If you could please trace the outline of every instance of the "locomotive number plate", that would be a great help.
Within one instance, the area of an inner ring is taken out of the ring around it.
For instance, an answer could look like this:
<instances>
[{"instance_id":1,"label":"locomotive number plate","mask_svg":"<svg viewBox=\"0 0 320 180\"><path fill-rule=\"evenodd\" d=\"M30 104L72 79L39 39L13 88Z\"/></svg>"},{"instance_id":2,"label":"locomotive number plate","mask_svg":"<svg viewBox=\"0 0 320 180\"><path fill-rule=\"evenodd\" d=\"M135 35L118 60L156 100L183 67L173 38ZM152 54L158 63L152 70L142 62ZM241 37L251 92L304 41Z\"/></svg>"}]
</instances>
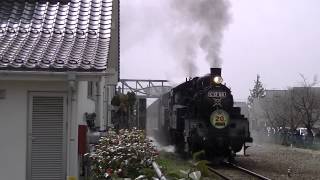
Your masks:
<instances>
[{"instance_id":1,"label":"locomotive number plate","mask_svg":"<svg viewBox=\"0 0 320 180\"><path fill-rule=\"evenodd\" d=\"M219 109L215 111L211 114L210 119L211 124L216 128L219 129L225 128L228 125L229 121L229 116L227 112L223 110Z\"/></svg>"},{"instance_id":2,"label":"locomotive number plate","mask_svg":"<svg viewBox=\"0 0 320 180\"><path fill-rule=\"evenodd\" d=\"M213 98L222 98L226 97L227 93L225 92L213 91L209 91L208 93L208 97Z\"/></svg>"}]
</instances>

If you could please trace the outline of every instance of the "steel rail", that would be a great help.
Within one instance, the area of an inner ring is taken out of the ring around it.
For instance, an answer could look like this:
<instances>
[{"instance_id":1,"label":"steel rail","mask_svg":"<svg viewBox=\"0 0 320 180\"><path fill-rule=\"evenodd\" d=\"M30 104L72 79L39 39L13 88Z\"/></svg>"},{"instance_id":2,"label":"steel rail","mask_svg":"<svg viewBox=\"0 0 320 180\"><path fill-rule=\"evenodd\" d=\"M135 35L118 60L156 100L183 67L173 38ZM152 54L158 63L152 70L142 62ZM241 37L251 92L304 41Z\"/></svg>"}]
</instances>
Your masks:
<instances>
[{"instance_id":1,"label":"steel rail","mask_svg":"<svg viewBox=\"0 0 320 180\"><path fill-rule=\"evenodd\" d=\"M228 178L228 177L224 175L212 168L208 167L208 170L214 173L220 177L225 180L231 180L231 178Z\"/></svg>"},{"instance_id":2,"label":"steel rail","mask_svg":"<svg viewBox=\"0 0 320 180\"><path fill-rule=\"evenodd\" d=\"M264 176L256 173L247 169L244 168L235 164L228 162L226 162L224 163L234 168L244 172L260 179L265 180L271 180L271 179Z\"/></svg>"}]
</instances>

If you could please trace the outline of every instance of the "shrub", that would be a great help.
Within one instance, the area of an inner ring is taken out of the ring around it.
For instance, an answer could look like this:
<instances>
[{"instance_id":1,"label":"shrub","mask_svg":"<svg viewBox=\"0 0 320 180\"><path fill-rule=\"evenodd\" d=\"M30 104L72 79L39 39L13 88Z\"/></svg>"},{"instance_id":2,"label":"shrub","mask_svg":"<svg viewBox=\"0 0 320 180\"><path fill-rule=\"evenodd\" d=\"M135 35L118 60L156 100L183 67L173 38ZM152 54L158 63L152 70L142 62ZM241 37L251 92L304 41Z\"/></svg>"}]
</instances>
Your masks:
<instances>
[{"instance_id":1,"label":"shrub","mask_svg":"<svg viewBox=\"0 0 320 180\"><path fill-rule=\"evenodd\" d=\"M123 178L123 177L134 178L142 174L147 173L144 175L152 176L153 174L146 170L151 167L151 163L158 154L155 148L152 144L151 141L146 138L144 131L135 129L130 130L120 130L118 134L114 132L108 133L106 137L102 137L99 141L99 145L96 145L96 150L90 154L86 154L90 161L91 167L90 166L92 177L95 179L103 179L108 176L108 177Z\"/></svg>"}]
</instances>

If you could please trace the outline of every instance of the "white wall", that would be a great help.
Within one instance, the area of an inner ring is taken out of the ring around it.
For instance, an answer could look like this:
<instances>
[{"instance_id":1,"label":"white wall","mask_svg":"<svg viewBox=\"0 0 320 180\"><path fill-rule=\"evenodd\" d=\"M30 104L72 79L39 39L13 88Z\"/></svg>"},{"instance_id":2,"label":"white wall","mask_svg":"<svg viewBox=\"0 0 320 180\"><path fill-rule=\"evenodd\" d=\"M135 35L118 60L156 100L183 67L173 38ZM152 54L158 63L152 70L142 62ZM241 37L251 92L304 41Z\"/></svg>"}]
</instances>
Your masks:
<instances>
[{"instance_id":1,"label":"white wall","mask_svg":"<svg viewBox=\"0 0 320 180\"><path fill-rule=\"evenodd\" d=\"M28 91L67 91L67 82L49 82L45 81L41 82L23 81L0 81L0 89L6 89L6 95L5 99L0 99L0 146L0 180L22 180L26 179L26 163L27 135L27 96Z\"/></svg>"},{"instance_id":2,"label":"white wall","mask_svg":"<svg viewBox=\"0 0 320 180\"><path fill-rule=\"evenodd\" d=\"M91 113L95 112L95 102L91 99L89 99L87 95L88 91L88 82L86 81L81 81L79 82L78 83L78 99L77 97L78 102L78 106L77 117L79 124L86 125L85 119L84 117L84 113L89 112L87 113ZM95 96L95 91L94 94Z\"/></svg>"}]
</instances>

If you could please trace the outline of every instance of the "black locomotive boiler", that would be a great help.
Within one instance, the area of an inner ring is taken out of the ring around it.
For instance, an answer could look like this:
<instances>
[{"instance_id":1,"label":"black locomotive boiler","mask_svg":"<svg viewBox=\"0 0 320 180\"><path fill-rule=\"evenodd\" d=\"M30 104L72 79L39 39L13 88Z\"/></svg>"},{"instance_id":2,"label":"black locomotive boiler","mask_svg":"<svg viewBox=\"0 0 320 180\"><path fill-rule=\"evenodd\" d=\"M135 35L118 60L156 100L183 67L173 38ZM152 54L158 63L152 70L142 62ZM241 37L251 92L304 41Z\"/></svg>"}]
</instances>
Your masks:
<instances>
[{"instance_id":1,"label":"black locomotive boiler","mask_svg":"<svg viewBox=\"0 0 320 180\"><path fill-rule=\"evenodd\" d=\"M159 121L159 128L165 131L170 143L174 144L178 152L186 152L190 154L204 149L206 158L225 157L233 157L235 153L240 151L246 142L252 142L249 130L249 121L240 112L240 107L235 107L231 90L222 83L221 68L211 68L211 73L202 77L195 77L177 86L160 98L161 111Z\"/></svg>"}]
</instances>

